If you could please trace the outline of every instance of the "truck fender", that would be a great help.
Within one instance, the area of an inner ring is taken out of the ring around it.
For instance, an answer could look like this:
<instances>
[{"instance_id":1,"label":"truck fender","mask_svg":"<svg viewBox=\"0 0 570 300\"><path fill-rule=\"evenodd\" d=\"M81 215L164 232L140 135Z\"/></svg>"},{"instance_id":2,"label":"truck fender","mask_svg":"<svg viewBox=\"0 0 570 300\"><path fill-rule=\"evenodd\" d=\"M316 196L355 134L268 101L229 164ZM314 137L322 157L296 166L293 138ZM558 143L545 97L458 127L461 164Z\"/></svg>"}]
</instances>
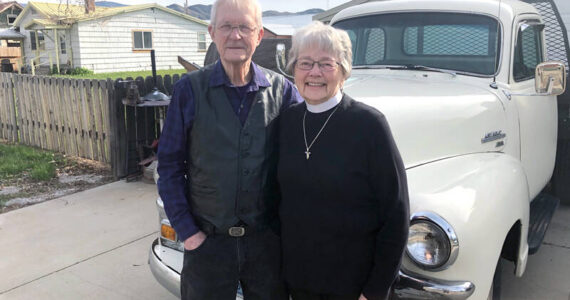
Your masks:
<instances>
[{"instance_id":1,"label":"truck fender","mask_svg":"<svg viewBox=\"0 0 570 300\"><path fill-rule=\"evenodd\" d=\"M506 237L512 227L518 222L522 223L518 245L517 274L524 272L528 255L527 239L529 216L529 194L526 174L519 160L503 153L490 152L464 155L444 159L407 169L411 215L423 212L429 212L437 214L449 223L456 233L460 245L456 261L444 270L436 271L423 270L414 264L408 256L404 256L403 267L410 271L431 277L447 280L468 280L475 284L473 299L486 299L501 250Z\"/></svg>"}]
</instances>

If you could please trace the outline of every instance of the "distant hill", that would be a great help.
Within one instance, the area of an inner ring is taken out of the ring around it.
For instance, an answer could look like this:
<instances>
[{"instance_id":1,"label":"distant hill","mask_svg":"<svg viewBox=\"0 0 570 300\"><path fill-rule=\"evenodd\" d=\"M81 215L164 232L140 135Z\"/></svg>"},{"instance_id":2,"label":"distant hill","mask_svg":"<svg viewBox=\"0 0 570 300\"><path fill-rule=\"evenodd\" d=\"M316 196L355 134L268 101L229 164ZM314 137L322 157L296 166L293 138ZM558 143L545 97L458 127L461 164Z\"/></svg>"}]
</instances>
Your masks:
<instances>
[{"instance_id":1,"label":"distant hill","mask_svg":"<svg viewBox=\"0 0 570 300\"><path fill-rule=\"evenodd\" d=\"M205 5L197 4L199 5L194 5L188 6L188 14L194 17L204 20L209 20L210 18L210 14L211 6L213 5ZM172 4L166 7L169 8L179 12L184 13L184 7L180 5L176 4Z\"/></svg>"},{"instance_id":2,"label":"distant hill","mask_svg":"<svg viewBox=\"0 0 570 300\"><path fill-rule=\"evenodd\" d=\"M295 13L287 12L281 12L272 10L264 11L262 14L263 17L284 16L295 15L301 15L312 14L312 15L320 13L324 11L323 9L318 9L314 8L316 9L310 9L300 12Z\"/></svg>"},{"instance_id":3,"label":"distant hill","mask_svg":"<svg viewBox=\"0 0 570 300\"><path fill-rule=\"evenodd\" d=\"M188 14L194 17L204 20L210 20L210 13L212 5L206 5L198 4L194 5L188 6ZM311 9L296 13L286 12L282 12L271 10L265 11L262 13L263 17L285 16L300 15L311 14L315 14L325 11L322 9ZM95 4L96 6L105 7L119 7L126 5L110 1L96 1ZM165 7L184 13L184 7L178 4L172 4Z\"/></svg>"},{"instance_id":4,"label":"distant hill","mask_svg":"<svg viewBox=\"0 0 570 300\"><path fill-rule=\"evenodd\" d=\"M119 7L126 6L126 5L114 2L108 1L96 1L95 4L96 6L105 7Z\"/></svg>"}]
</instances>

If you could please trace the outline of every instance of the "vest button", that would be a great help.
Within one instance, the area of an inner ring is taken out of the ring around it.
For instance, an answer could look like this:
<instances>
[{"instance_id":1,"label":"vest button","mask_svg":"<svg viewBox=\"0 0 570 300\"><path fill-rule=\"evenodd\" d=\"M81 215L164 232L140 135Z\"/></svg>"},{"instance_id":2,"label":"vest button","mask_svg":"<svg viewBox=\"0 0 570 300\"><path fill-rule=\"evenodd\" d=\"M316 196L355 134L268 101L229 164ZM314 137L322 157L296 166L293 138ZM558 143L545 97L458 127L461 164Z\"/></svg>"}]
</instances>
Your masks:
<instances>
[{"instance_id":1,"label":"vest button","mask_svg":"<svg viewBox=\"0 0 570 300\"><path fill-rule=\"evenodd\" d=\"M249 137L249 132L244 132L244 136L247 137Z\"/></svg>"},{"instance_id":2,"label":"vest button","mask_svg":"<svg viewBox=\"0 0 570 300\"><path fill-rule=\"evenodd\" d=\"M243 152L242 157L248 157L250 153L248 151L244 151L246 152Z\"/></svg>"},{"instance_id":3,"label":"vest button","mask_svg":"<svg viewBox=\"0 0 570 300\"><path fill-rule=\"evenodd\" d=\"M249 175L250 171L248 169L244 169L246 170L243 170L243 174L245 175Z\"/></svg>"}]
</instances>

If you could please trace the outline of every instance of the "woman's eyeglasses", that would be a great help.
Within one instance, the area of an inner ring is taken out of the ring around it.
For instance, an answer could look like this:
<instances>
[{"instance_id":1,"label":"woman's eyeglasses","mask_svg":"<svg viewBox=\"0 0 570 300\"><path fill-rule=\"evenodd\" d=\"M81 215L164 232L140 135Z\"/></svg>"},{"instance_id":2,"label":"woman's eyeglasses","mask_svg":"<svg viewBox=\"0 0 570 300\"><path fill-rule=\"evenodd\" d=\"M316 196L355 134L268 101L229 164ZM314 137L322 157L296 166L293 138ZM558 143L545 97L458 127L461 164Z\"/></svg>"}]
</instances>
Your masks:
<instances>
[{"instance_id":1,"label":"woman's eyeglasses","mask_svg":"<svg viewBox=\"0 0 570 300\"><path fill-rule=\"evenodd\" d=\"M337 62L333 60L315 61L308 59L302 59L297 61L295 65L297 69L307 71L312 70L315 64L317 64L319 69L323 72L330 72L336 70L340 63Z\"/></svg>"}]
</instances>

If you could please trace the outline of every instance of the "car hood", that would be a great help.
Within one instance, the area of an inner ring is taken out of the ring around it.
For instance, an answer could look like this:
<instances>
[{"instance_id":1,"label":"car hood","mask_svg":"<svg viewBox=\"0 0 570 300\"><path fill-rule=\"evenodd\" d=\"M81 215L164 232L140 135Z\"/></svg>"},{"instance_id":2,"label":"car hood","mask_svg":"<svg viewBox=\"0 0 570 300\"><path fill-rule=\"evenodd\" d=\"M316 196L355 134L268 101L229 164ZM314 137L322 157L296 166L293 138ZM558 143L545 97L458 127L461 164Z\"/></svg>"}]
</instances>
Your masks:
<instances>
[{"instance_id":1,"label":"car hood","mask_svg":"<svg viewBox=\"0 0 570 300\"><path fill-rule=\"evenodd\" d=\"M373 74L369 72L355 71L345 83L343 91L356 100L367 104L379 110L386 116L397 145L407 168L412 167L432 161L472 153L502 151L506 142L506 119L502 102L491 88L485 89L488 85L480 78L429 72L401 71L382 70L387 74Z\"/></svg>"}]
</instances>

